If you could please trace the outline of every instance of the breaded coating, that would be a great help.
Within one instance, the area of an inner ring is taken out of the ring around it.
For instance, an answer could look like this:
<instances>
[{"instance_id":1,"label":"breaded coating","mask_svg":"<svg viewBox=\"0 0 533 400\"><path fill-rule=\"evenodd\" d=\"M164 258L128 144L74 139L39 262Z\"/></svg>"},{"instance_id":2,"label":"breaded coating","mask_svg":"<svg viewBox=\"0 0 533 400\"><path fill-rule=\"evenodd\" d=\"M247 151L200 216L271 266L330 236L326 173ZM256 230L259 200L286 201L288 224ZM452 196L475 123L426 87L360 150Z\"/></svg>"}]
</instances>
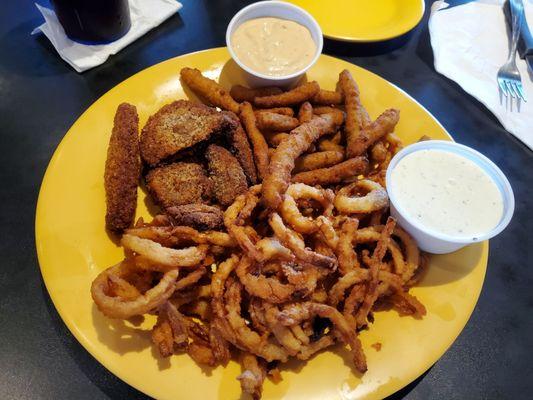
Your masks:
<instances>
[{"instance_id":1,"label":"breaded coating","mask_svg":"<svg viewBox=\"0 0 533 400\"><path fill-rule=\"evenodd\" d=\"M361 174L367 173L368 169L368 159L362 155L358 157L352 158L330 167L317 169L298 173L292 176L292 182L303 183L311 186L320 185L325 186L339 183L349 178L354 178Z\"/></svg>"},{"instance_id":2,"label":"breaded coating","mask_svg":"<svg viewBox=\"0 0 533 400\"><path fill-rule=\"evenodd\" d=\"M213 183L213 195L219 204L224 206L228 206L233 203L234 199L239 195L247 191L247 187L246 177L237 159L227 150L220 146L212 144L207 149L205 155L207 159L210 177Z\"/></svg>"},{"instance_id":3,"label":"breaded coating","mask_svg":"<svg viewBox=\"0 0 533 400\"><path fill-rule=\"evenodd\" d=\"M316 169L329 167L337 164L344 160L344 153L336 151L321 151L317 152L303 155L296 159L295 163L295 167L293 171L295 173L314 170Z\"/></svg>"},{"instance_id":4,"label":"breaded coating","mask_svg":"<svg viewBox=\"0 0 533 400\"><path fill-rule=\"evenodd\" d=\"M262 97L256 97L254 100L254 104L259 107L267 108L291 106L299 104L310 99L319 92L320 88L316 81L312 81L303 84L291 90L281 94Z\"/></svg>"},{"instance_id":5,"label":"breaded coating","mask_svg":"<svg viewBox=\"0 0 533 400\"><path fill-rule=\"evenodd\" d=\"M321 89L317 94L315 94L311 100L312 103L318 105L339 105L343 103L344 98L341 92L334 91L330 91Z\"/></svg>"},{"instance_id":6,"label":"breaded coating","mask_svg":"<svg viewBox=\"0 0 533 400\"><path fill-rule=\"evenodd\" d=\"M294 117L294 112L292 108L288 107L276 107L272 108L268 108L256 109L254 111L257 118L257 114L264 112L268 112L285 115L290 117Z\"/></svg>"},{"instance_id":7,"label":"breaded coating","mask_svg":"<svg viewBox=\"0 0 533 400\"><path fill-rule=\"evenodd\" d=\"M344 103L346 111L345 133L347 146L347 157L355 157L355 155L349 148L353 147L352 143L357 140L360 135L363 128L371 122L368 115L361 102L359 88L356 82L348 70L343 70L339 75L339 85L344 96Z\"/></svg>"},{"instance_id":8,"label":"breaded coating","mask_svg":"<svg viewBox=\"0 0 533 400\"><path fill-rule=\"evenodd\" d=\"M312 119L313 115L313 107L310 102L305 101L300 107L298 113L298 119L300 124L302 124L308 122Z\"/></svg>"},{"instance_id":9,"label":"breaded coating","mask_svg":"<svg viewBox=\"0 0 533 400\"><path fill-rule=\"evenodd\" d=\"M175 206L193 203L202 203L210 200L212 193L212 183L203 167L199 164L193 163L179 162L156 168L149 171L145 178L147 187L154 200L164 209Z\"/></svg>"},{"instance_id":10,"label":"breaded coating","mask_svg":"<svg viewBox=\"0 0 533 400\"><path fill-rule=\"evenodd\" d=\"M248 102L252 103L255 97L261 97L279 94L283 93L283 90L277 87L264 87L252 89L241 85L233 85L230 91L230 94L233 99L238 102L248 101Z\"/></svg>"},{"instance_id":11,"label":"breaded coating","mask_svg":"<svg viewBox=\"0 0 533 400\"><path fill-rule=\"evenodd\" d=\"M263 180L262 189L263 201L266 207L272 210L277 210L290 183L291 178L291 174L295 166L295 160L306 151L307 151L312 144L322 136L333 133L337 128L331 114L326 114L322 117L315 117L309 122L303 124L291 132L290 136L279 144L271 158L268 168L268 173Z\"/></svg>"},{"instance_id":12,"label":"breaded coating","mask_svg":"<svg viewBox=\"0 0 533 400\"><path fill-rule=\"evenodd\" d=\"M204 76L202 74L198 69L188 68L186 67L181 69L180 74L183 81L194 93L214 106L237 113L238 111L239 105L229 94L226 90L215 81Z\"/></svg>"},{"instance_id":13,"label":"breaded coating","mask_svg":"<svg viewBox=\"0 0 533 400\"><path fill-rule=\"evenodd\" d=\"M153 166L185 149L208 139L213 135L222 133L231 127L230 121L214 109L205 105L183 100L179 100L165 106L149 118L142 131L140 143L141 156L148 165Z\"/></svg>"},{"instance_id":14,"label":"breaded coating","mask_svg":"<svg viewBox=\"0 0 533 400\"><path fill-rule=\"evenodd\" d=\"M251 104L247 102L242 102L240 108L240 113L239 115L248 137L253 148L253 153L258 175L260 179L264 179L268 172L269 159L268 152L268 146L262 133L258 128L256 119Z\"/></svg>"},{"instance_id":15,"label":"breaded coating","mask_svg":"<svg viewBox=\"0 0 533 400\"><path fill-rule=\"evenodd\" d=\"M262 131L276 131L274 132L290 131L296 128L300 123L298 119L284 115L270 112L255 112L257 127Z\"/></svg>"},{"instance_id":16,"label":"breaded coating","mask_svg":"<svg viewBox=\"0 0 533 400\"><path fill-rule=\"evenodd\" d=\"M250 185L255 185L257 182L257 174L252 151L248 138L236 114L231 112L223 112L232 122L232 128L226 131L229 142L233 153L239 162L247 178Z\"/></svg>"},{"instance_id":17,"label":"breaded coating","mask_svg":"<svg viewBox=\"0 0 533 400\"><path fill-rule=\"evenodd\" d=\"M272 133L267 133L265 136L267 141L270 146L274 148L278 147L280 143L284 140L289 137L289 134L284 132L270 132Z\"/></svg>"},{"instance_id":18,"label":"breaded coating","mask_svg":"<svg viewBox=\"0 0 533 400\"><path fill-rule=\"evenodd\" d=\"M210 230L217 230L223 228L223 212L217 207L204 204L189 204L175 207L171 207L166 210L167 214L172 217L177 225L189 226L201 231Z\"/></svg>"},{"instance_id":19,"label":"breaded coating","mask_svg":"<svg viewBox=\"0 0 533 400\"><path fill-rule=\"evenodd\" d=\"M363 154L371 145L379 140L389 133L393 132L395 127L399 121L399 117L400 111L396 109L389 109L385 111L374 121L361 130L360 135L352 141L347 144L347 153L356 156Z\"/></svg>"},{"instance_id":20,"label":"breaded coating","mask_svg":"<svg viewBox=\"0 0 533 400\"><path fill-rule=\"evenodd\" d=\"M105 165L104 182L106 197L106 226L113 231L121 231L127 228L133 223L137 202L137 190L140 174L139 141L138 115L135 106L123 102L118 107L114 119L114 124L107 152L107 157Z\"/></svg>"}]
</instances>

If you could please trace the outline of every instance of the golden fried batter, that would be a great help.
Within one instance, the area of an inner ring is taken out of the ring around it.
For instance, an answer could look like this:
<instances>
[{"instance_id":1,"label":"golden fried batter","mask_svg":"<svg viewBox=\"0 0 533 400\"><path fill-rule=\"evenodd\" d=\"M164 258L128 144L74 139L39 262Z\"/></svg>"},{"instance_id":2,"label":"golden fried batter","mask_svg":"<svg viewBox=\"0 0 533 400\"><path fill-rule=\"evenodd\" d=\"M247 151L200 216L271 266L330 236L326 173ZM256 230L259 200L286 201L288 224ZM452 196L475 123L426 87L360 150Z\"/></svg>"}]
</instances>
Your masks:
<instances>
[{"instance_id":1,"label":"golden fried batter","mask_svg":"<svg viewBox=\"0 0 533 400\"><path fill-rule=\"evenodd\" d=\"M248 188L243 170L236 158L232 156L230 152L224 148L217 145L211 144L207 149L205 154L208 162L208 166L210 177L213 183L213 195L218 202L223 206L227 206L233 203L234 199L240 194L246 192Z\"/></svg>"},{"instance_id":2,"label":"golden fried batter","mask_svg":"<svg viewBox=\"0 0 533 400\"><path fill-rule=\"evenodd\" d=\"M208 106L183 100L179 100L165 106L149 118L142 131L140 144L141 154L145 162L153 166L185 149L198 143L209 139L212 135L222 133L231 127L231 123L223 114Z\"/></svg>"},{"instance_id":3,"label":"golden fried batter","mask_svg":"<svg viewBox=\"0 0 533 400\"><path fill-rule=\"evenodd\" d=\"M207 230L213 230L220 229L223 225L223 212L217 207L204 204L189 204L175 207L171 207L166 210L169 215L174 219L177 225L181 225L190 226L202 231Z\"/></svg>"},{"instance_id":4,"label":"golden fried batter","mask_svg":"<svg viewBox=\"0 0 533 400\"><path fill-rule=\"evenodd\" d=\"M178 162L169 165L156 168L149 171L145 178L148 190L156 202L164 209L170 207L193 203L202 203L210 200L212 192L212 183L203 167L199 164L193 163Z\"/></svg>"},{"instance_id":5,"label":"golden fried batter","mask_svg":"<svg viewBox=\"0 0 533 400\"><path fill-rule=\"evenodd\" d=\"M232 128L227 131L228 139L234 155L239 162L248 180L249 184L253 185L257 183L257 174L252 151L248 138L236 114L232 112L224 112L222 113L232 121Z\"/></svg>"},{"instance_id":6,"label":"golden fried batter","mask_svg":"<svg viewBox=\"0 0 533 400\"><path fill-rule=\"evenodd\" d=\"M137 201L137 189L140 173L139 145L138 132L138 115L135 107L127 103L123 103L118 106L115 116L113 130L110 139L105 167L104 180L107 210L106 215L106 224L109 229L115 231L120 231L129 227L134 220Z\"/></svg>"}]
</instances>

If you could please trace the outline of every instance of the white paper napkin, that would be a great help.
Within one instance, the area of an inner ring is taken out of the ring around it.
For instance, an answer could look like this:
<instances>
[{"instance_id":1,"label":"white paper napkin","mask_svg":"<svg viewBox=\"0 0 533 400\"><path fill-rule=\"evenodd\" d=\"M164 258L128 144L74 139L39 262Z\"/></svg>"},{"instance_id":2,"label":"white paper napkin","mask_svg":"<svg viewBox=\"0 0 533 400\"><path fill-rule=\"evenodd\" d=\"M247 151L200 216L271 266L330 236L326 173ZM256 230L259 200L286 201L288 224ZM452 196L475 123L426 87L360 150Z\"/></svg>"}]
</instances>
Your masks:
<instances>
[{"instance_id":1,"label":"white paper napkin","mask_svg":"<svg viewBox=\"0 0 533 400\"><path fill-rule=\"evenodd\" d=\"M517 64L520 71L527 103L521 102L507 98L499 93L496 78L497 72L507 59L509 48L509 40L506 30L506 23L502 8L503 1L479 0L474 2L448 8L446 1L437 1L433 3L429 22L429 30L434 53L435 67L437 71L458 83L464 90L484 104L498 119L506 129L517 137L533 150L533 84L525 61L517 57ZM526 16L529 26L533 29L533 5L524 0Z\"/></svg>"},{"instance_id":2,"label":"white paper napkin","mask_svg":"<svg viewBox=\"0 0 533 400\"><path fill-rule=\"evenodd\" d=\"M131 29L121 38L108 44L96 45L87 45L75 42L67 37L54 11L36 4L37 7L45 19L45 23L35 29L31 34L35 34L40 31L45 34L62 58L78 72L82 72L105 62L109 56L115 54L150 30L157 26L181 9L182 4L174 0L129 0L131 23Z\"/></svg>"}]
</instances>

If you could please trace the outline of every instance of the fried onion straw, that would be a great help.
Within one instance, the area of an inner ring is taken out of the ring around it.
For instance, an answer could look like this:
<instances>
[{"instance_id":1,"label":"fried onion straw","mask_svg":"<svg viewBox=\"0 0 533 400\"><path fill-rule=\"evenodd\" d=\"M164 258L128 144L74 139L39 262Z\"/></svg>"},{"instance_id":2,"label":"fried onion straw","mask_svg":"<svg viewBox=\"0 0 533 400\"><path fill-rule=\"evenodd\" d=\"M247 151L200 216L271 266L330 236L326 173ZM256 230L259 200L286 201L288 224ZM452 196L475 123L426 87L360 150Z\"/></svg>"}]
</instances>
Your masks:
<instances>
[{"instance_id":1,"label":"fried onion straw","mask_svg":"<svg viewBox=\"0 0 533 400\"><path fill-rule=\"evenodd\" d=\"M246 352L242 352L241 355L242 373L237 378L240 382L242 391L251 395L254 400L257 400L261 398L263 383L267 374L265 362L259 359L254 355Z\"/></svg>"},{"instance_id":2,"label":"fried onion straw","mask_svg":"<svg viewBox=\"0 0 533 400\"><path fill-rule=\"evenodd\" d=\"M280 303L285 302L290 299L295 290L294 286L288 284L284 284L274 277L267 277L261 274L257 275L252 273L251 269L256 265L253 259L245 255L241 259L236 269L236 272L239 279L249 293L257 297L276 303Z\"/></svg>"},{"instance_id":3,"label":"fried onion straw","mask_svg":"<svg viewBox=\"0 0 533 400\"><path fill-rule=\"evenodd\" d=\"M355 367L358 371L363 372L367 371L366 358L362 350L361 343L358 338L355 331L351 327L349 323L339 311L333 307L324 304L307 302L301 303L294 303L287 306L278 314L278 319L283 325L288 326L295 325L316 315L330 320L344 342L349 345L351 350Z\"/></svg>"},{"instance_id":4,"label":"fried onion straw","mask_svg":"<svg viewBox=\"0 0 533 400\"><path fill-rule=\"evenodd\" d=\"M284 246L292 250L298 260L302 262L321 267L332 269L336 268L336 262L335 258L329 257L315 252L305 247L304 241L293 231L286 227L278 213L272 213L269 218L269 223L276 236Z\"/></svg>"},{"instance_id":5,"label":"fried onion straw","mask_svg":"<svg viewBox=\"0 0 533 400\"><path fill-rule=\"evenodd\" d=\"M366 325L368 313L369 313L379 294L377 290L378 284L379 283L378 278L379 269L387 248L392 233L396 224L395 218L389 217L385 226L381 233L380 239L377 243L373 253L369 267L370 278L367 284L366 293L361 306L357 312L356 319L358 327Z\"/></svg>"}]
</instances>

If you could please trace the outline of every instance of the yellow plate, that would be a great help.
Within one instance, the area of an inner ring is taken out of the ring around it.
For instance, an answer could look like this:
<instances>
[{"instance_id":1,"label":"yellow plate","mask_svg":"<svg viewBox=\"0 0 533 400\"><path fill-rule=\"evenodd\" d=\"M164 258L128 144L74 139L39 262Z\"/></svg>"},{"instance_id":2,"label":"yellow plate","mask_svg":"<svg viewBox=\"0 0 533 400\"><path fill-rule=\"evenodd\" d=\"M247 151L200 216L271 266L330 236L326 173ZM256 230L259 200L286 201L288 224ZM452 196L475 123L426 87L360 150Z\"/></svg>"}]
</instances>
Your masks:
<instances>
[{"instance_id":1,"label":"yellow plate","mask_svg":"<svg viewBox=\"0 0 533 400\"><path fill-rule=\"evenodd\" d=\"M425 7L424 0L332 0L328 1L316 0L289 0L287 1L305 9L312 14L319 24L325 37L338 40L354 42L372 42L388 40L402 35L408 32L418 24L423 16Z\"/></svg>"},{"instance_id":2,"label":"yellow plate","mask_svg":"<svg viewBox=\"0 0 533 400\"><path fill-rule=\"evenodd\" d=\"M161 359L152 348L149 333L153 319L136 324L105 318L94 306L89 293L91 282L101 270L122 259L123 253L105 232L104 225L105 204L103 182L104 163L115 110L118 104L127 101L137 106L141 124L164 104L186 96L179 79L179 70L186 66L199 68L210 78L219 79L226 88L233 83L242 83L239 71L223 47L171 59L140 72L117 86L99 99L75 122L58 147L45 174L38 201L36 221L36 240L41 271L49 293L64 322L79 341L99 362L124 381L151 396L162 399L239 399L240 388L236 378L241 368L232 361L227 368L201 369L186 355ZM362 333L361 337L368 360L368 372L361 377L352 371L348 354L341 349L323 352L307 363L293 362L282 370L283 381L276 385L267 380L264 390L264 399L282 398L291 399L382 398L398 390L419 376L438 360L462 330L473 310L481 289L487 264L488 243L482 243L465 248L455 254L432 257L428 275L413 292L427 307L428 315L422 320L399 316L394 312L378 312L370 330ZM388 107L401 108L401 119L396 132L409 144L425 133L436 139L450 139L442 126L420 105L401 90L374 74L341 60L322 55L318 62L308 73L308 78L318 81L325 88L334 89L338 72L346 68L350 70L360 85L363 100L372 118ZM138 216L149 216L144 193L139 189ZM379 353L370 346L379 341L384 345Z\"/></svg>"}]
</instances>

